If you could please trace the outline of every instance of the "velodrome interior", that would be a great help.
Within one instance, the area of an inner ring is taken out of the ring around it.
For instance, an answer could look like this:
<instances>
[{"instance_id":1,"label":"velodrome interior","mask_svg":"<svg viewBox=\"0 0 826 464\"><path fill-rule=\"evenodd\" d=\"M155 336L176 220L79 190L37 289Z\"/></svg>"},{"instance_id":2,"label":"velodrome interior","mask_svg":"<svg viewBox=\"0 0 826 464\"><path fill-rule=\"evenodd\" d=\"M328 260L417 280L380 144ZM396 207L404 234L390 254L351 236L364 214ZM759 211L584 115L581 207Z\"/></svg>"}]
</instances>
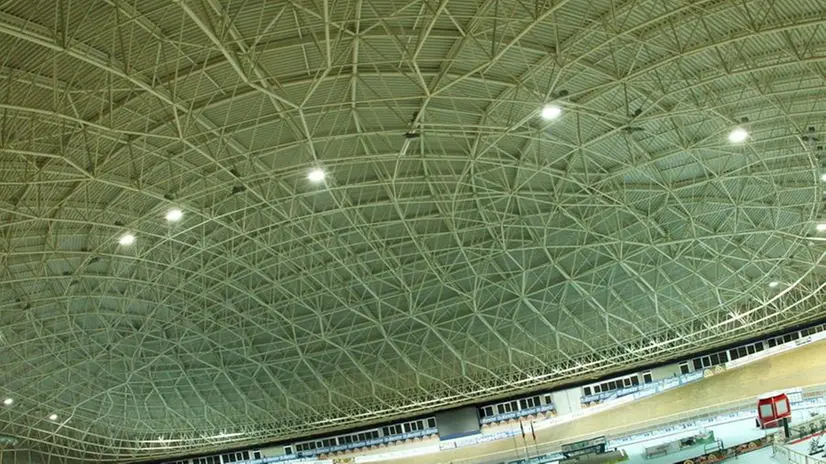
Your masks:
<instances>
[{"instance_id":1,"label":"velodrome interior","mask_svg":"<svg viewBox=\"0 0 826 464\"><path fill-rule=\"evenodd\" d=\"M826 3L813 0L0 0L0 464L175 464L370 463L535 464L601 462L665 464L739 456L751 463L826 463L820 436L826 431L826 212Z\"/></svg>"}]
</instances>

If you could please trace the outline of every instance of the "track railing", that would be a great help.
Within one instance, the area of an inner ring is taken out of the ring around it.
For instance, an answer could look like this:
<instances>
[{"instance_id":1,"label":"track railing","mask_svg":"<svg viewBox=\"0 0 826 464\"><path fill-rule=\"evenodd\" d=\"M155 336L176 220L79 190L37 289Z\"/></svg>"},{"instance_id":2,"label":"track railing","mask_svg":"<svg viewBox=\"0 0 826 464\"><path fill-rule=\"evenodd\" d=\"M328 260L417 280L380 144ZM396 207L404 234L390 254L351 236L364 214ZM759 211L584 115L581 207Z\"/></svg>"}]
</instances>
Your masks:
<instances>
[{"instance_id":1,"label":"track railing","mask_svg":"<svg viewBox=\"0 0 826 464\"><path fill-rule=\"evenodd\" d=\"M779 443L773 443L773 454L776 459L781 462L791 464L826 464L826 459L815 456L810 456L804 453L797 451Z\"/></svg>"}]
</instances>

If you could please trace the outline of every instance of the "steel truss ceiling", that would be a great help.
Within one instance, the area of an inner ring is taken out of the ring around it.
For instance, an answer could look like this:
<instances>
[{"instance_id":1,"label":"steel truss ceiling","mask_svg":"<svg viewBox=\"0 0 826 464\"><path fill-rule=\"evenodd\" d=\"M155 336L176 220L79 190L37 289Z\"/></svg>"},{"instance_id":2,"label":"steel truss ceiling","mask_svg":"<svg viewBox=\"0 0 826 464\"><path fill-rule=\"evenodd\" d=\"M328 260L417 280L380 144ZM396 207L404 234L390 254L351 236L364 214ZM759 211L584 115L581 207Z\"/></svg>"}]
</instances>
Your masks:
<instances>
[{"instance_id":1,"label":"steel truss ceiling","mask_svg":"<svg viewBox=\"0 0 826 464\"><path fill-rule=\"evenodd\" d=\"M139 460L283 438L386 419L654 362L820 317L823 245L817 229L823 197L820 156L825 121L826 8L818 0L565 0L528 2L507 0L7 0L0 3L0 394L14 403L0 408L0 434L17 437L20 463L34 452L58 462ZM727 137L738 126L749 133L745 143L731 143ZM544 104L562 109L553 121L541 118ZM164 219L170 207L184 213L177 223ZM327 176L320 182L307 179L314 168ZM128 233L135 243L118 243Z\"/></svg>"}]
</instances>

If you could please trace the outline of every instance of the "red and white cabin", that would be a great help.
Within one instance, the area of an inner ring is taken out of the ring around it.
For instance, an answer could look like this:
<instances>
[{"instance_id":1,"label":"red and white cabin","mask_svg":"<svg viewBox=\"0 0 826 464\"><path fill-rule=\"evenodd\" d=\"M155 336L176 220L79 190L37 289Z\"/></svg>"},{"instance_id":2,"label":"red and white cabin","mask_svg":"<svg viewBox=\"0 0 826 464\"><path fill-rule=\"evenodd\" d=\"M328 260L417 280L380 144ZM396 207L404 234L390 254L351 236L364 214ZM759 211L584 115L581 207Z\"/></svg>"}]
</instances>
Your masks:
<instances>
[{"instance_id":1,"label":"red and white cabin","mask_svg":"<svg viewBox=\"0 0 826 464\"><path fill-rule=\"evenodd\" d=\"M791 411L789 399L785 393L781 393L777 394L773 393L764 396L758 399L757 410L757 417L756 421L759 428L764 429L777 427L781 425L781 419L791 417Z\"/></svg>"}]
</instances>

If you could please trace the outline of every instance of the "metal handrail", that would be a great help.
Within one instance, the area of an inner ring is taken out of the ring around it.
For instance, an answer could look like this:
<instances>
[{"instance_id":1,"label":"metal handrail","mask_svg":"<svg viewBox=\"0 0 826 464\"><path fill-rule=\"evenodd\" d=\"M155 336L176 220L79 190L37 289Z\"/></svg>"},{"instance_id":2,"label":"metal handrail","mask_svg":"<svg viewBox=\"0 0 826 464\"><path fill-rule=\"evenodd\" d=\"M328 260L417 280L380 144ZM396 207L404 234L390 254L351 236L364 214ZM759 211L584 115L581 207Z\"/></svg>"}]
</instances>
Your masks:
<instances>
[{"instance_id":1,"label":"metal handrail","mask_svg":"<svg viewBox=\"0 0 826 464\"><path fill-rule=\"evenodd\" d=\"M773 456L780 456L785 459L785 462L792 464L826 464L826 460L821 458L802 453L779 443L773 443L772 446Z\"/></svg>"}]
</instances>

